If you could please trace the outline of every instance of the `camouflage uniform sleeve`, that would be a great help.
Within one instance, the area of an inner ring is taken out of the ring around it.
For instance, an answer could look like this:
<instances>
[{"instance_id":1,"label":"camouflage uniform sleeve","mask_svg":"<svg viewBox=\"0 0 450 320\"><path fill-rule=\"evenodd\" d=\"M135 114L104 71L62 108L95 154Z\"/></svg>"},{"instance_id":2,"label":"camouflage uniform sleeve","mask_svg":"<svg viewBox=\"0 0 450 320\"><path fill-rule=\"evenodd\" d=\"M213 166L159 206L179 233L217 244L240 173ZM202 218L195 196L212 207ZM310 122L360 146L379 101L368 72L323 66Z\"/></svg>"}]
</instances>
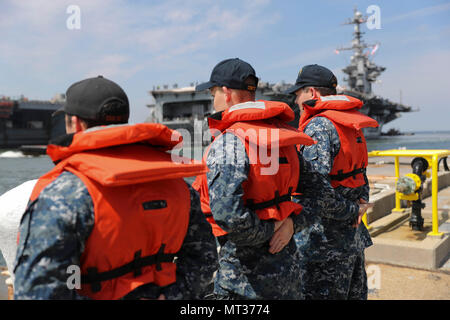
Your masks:
<instances>
[{"instance_id":1,"label":"camouflage uniform sleeve","mask_svg":"<svg viewBox=\"0 0 450 320\"><path fill-rule=\"evenodd\" d=\"M314 171L311 164L305 161L301 153L298 153L300 168L300 177L296 192L302 194L301 196L295 196L291 199L297 203L301 204L303 208L300 214L296 215L290 215L294 223L294 233L298 233L304 229L310 227L318 222L320 214L322 213L317 204L318 201L317 194L322 194L323 190L327 188L329 183L327 176Z\"/></svg>"},{"instance_id":2,"label":"camouflage uniform sleeve","mask_svg":"<svg viewBox=\"0 0 450 320\"><path fill-rule=\"evenodd\" d=\"M207 159L207 165L209 169L207 176L211 210L215 221L220 227L228 233L228 239L232 241L239 246L252 246L259 245L266 242L273 236L274 228L274 222L260 220L256 213L245 206L243 200L243 192L242 183L247 180L250 163L243 144L234 134L226 133L215 140L211 146Z\"/></svg>"},{"instance_id":3,"label":"camouflage uniform sleeve","mask_svg":"<svg viewBox=\"0 0 450 320\"><path fill-rule=\"evenodd\" d=\"M301 232L304 229L312 226L318 223L319 219L318 220L317 209L312 206L307 206L303 205L302 201L297 198L298 197L293 197L292 201L298 203L302 204L303 206L301 213L296 215L292 214L289 216L293 219L294 234Z\"/></svg>"},{"instance_id":4,"label":"camouflage uniform sleeve","mask_svg":"<svg viewBox=\"0 0 450 320\"><path fill-rule=\"evenodd\" d=\"M366 173L364 173L364 178L366 182L366 183L362 188L361 196L359 196L367 202L369 202L370 187L368 181L368 179Z\"/></svg>"},{"instance_id":5,"label":"camouflage uniform sleeve","mask_svg":"<svg viewBox=\"0 0 450 320\"><path fill-rule=\"evenodd\" d=\"M19 230L20 238L16 257L14 273L15 273L14 294L14 299L85 299L76 293L76 289L69 289L67 282L71 274L66 271L70 265L80 266L80 256L84 250L85 242L93 229L94 217L93 202L85 186L80 179L71 173L64 172L41 192L39 198L28 207L22 219Z\"/></svg>"},{"instance_id":6,"label":"camouflage uniform sleeve","mask_svg":"<svg viewBox=\"0 0 450 320\"><path fill-rule=\"evenodd\" d=\"M191 205L189 224L186 236L184 240L181 248L177 255L177 282L166 287L161 292L169 299L202 299L208 286L212 282L213 274L218 268L218 257L216 243L211 227L205 218L200 207L200 201L198 193L189 185Z\"/></svg>"},{"instance_id":7,"label":"camouflage uniform sleeve","mask_svg":"<svg viewBox=\"0 0 450 320\"><path fill-rule=\"evenodd\" d=\"M304 195L302 200L312 207L316 206L323 216L329 219L343 221L356 219L359 209L359 204L354 201L348 200L333 188L328 177L333 164L334 158L339 151L340 145L339 137L335 128L331 121L323 117L316 117L306 126L305 133L317 141L317 144L303 147L302 151L303 159L303 171L300 176L301 182L300 188ZM320 193L320 197L316 196ZM319 173L320 175L314 174Z\"/></svg>"}]
</instances>

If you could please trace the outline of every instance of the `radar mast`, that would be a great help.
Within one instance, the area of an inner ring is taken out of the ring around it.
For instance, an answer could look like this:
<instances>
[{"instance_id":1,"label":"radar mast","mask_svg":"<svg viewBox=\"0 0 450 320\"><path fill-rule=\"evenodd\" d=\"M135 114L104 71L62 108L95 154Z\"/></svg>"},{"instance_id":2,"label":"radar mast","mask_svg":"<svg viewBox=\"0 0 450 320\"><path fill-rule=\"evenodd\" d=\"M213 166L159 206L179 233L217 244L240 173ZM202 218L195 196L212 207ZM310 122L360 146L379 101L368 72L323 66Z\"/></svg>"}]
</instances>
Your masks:
<instances>
[{"instance_id":1,"label":"radar mast","mask_svg":"<svg viewBox=\"0 0 450 320\"><path fill-rule=\"evenodd\" d=\"M372 90L372 83L376 81L377 77L387 68L374 64L369 58L369 55L373 55L379 46L379 43L373 44L366 44L362 38L363 33L361 30L361 25L367 21L367 17L364 17L355 7L354 12L354 16L346 21L344 25L354 24L354 29L352 43L352 47L342 47L337 49L337 52L347 50L352 50L353 54L350 58L350 64L342 70L347 76L344 80L348 85L350 90L366 94L370 96L373 95ZM371 51L363 52L371 47Z\"/></svg>"}]
</instances>

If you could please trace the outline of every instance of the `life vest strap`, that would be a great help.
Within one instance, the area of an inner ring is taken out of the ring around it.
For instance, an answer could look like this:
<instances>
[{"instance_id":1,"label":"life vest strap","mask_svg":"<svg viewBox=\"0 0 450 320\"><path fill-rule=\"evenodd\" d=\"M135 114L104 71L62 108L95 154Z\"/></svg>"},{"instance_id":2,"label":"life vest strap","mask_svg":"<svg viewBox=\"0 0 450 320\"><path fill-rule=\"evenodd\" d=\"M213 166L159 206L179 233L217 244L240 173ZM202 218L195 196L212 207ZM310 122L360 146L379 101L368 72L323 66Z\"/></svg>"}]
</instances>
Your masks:
<instances>
[{"instance_id":1,"label":"life vest strap","mask_svg":"<svg viewBox=\"0 0 450 320\"><path fill-rule=\"evenodd\" d=\"M334 175L329 174L330 179L333 180L341 181L346 179L352 177L355 179L356 179L356 175L365 173L366 172L366 168L364 167L358 168L357 169L355 165L355 169L350 172L345 173L341 170L338 171L338 174Z\"/></svg>"},{"instance_id":2,"label":"life vest strap","mask_svg":"<svg viewBox=\"0 0 450 320\"><path fill-rule=\"evenodd\" d=\"M216 237L216 238L222 248L228 240L228 237L226 233L225 235L219 236Z\"/></svg>"},{"instance_id":3,"label":"life vest strap","mask_svg":"<svg viewBox=\"0 0 450 320\"><path fill-rule=\"evenodd\" d=\"M280 196L278 189L275 193L275 197L273 199L266 201L258 203L254 203L254 199L247 199L246 204L246 206L252 210L259 210L275 206L279 209L280 209L279 204L283 202L290 201L292 200L291 195L292 197L292 192L293 188L291 187L290 186L288 193L284 195Z\"/></svg>"},{"instance_id":4,"label":"life vest strap","mask_svg":"<svg viewBox=\"0 0 450 320\"><path fill-rule=\"evenodd\" d=\"M135 277L141 275L141 268L151 265L156 265L156 270L158 271L162 270L161 263L166 262L173 262L176 255L175 253L164 253L165 244L161 244L160 248L156 254L150 255L145 257L141 257L141 250L139 250L135 253L134 258L131 262L111 270L99 273L95 267L87 268L88 273L81 276L81 283L86 284L90 284L92 292L99 292L101 289L101 282L114 279L122 276L132 271Z\"/></svg>"}]
</instances>

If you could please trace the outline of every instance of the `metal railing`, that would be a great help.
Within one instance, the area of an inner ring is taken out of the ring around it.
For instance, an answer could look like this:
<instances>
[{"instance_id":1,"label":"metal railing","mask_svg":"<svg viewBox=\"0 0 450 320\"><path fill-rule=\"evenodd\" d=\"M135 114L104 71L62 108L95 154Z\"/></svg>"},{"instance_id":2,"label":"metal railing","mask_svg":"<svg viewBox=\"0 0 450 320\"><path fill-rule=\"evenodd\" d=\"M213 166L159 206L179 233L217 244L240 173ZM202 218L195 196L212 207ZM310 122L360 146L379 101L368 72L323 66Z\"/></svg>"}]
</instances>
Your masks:
<instances>
[{"instance_id":1,"label":"metal railing","mask_svg":"<svg viewBox=\"0 0 450 320\"><path fill-rule=\"evenodd\" d=\"M438 171L439 159L450 155L450 150L394 150L374 151L368 153L369 157L395 157L395 173L396 181L400 178L399 157L422 157L427 160L432 171L431 175L432 179L432 231L427 234L430 236L436 236L440 237L444 234L438 231L439 224L438 217ZM402 212L406 209L401 208L401 194L396 190L395 203L395 208L391 211L396 212Z\"/></svg>"}]
</instances>

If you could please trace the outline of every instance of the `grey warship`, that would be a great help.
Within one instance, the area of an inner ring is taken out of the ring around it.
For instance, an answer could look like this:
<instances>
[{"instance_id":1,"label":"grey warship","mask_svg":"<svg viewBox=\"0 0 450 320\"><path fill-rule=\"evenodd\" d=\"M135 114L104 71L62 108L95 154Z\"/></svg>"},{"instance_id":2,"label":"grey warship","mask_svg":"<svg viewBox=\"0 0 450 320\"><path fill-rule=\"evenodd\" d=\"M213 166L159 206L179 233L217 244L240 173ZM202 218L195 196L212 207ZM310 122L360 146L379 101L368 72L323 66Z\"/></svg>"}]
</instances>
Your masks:
<instances>
[{"instance_id":1,"label":"grey warship","mask_svg":"<svg viewBox=\"0 0 450 320\"><path fill-rule=\"evenodd\" d=\"M45 152L45 147L50 139L59 135L65 132L64 121L57 117L51 117L55 111L63 106L63 97L57 96L51 100L29 100L23 96L15 99L1 95L0 100L0 148L6 149L15 148L20 148L24 146L42 146Z\"/></svg>"},{"instance_id":2,"label":"grey warship","mask_svg":"<svg viewBox=\"0 0 450 320\"><path fill-rule=\"evenodd\" d=\"M344 23L354 25L354 32L351 47L338 48L337 51L352 50L353 54L350 59L350 64L341 70L348 76L344 80L348 86L337 86L338 94L345 94L356 97L364 102L362 112L377 120L379 124L379 128L364 128L365 138L372 139L380 137L383 125L392 121L399 117L401 113L414 111L412 107L391 101L372 92L372 85L385 69L370 60L368 52L364 53L365 50L379 45L366 44L362 38L361 25L368 19L355 9L354 16ZM187 87L179 88L176 84L171 88L167 85L154 87L150 92L156 103L147 105L150 113L146 121L162 123L173 129L184 129L189 131L191 138L197 132L205 128L205 118L214 111L212 105L212 100L208 91L196 92L194 83ZM298 128L299 114L299 109L294 97L283 92L293 85L283 82L272 84L260 80L256 93L256 99L287 102L294 111L297 117L290 124ZM204 139L203 144L209 144L208 139Z\"/></svg>"}]
</instances>

